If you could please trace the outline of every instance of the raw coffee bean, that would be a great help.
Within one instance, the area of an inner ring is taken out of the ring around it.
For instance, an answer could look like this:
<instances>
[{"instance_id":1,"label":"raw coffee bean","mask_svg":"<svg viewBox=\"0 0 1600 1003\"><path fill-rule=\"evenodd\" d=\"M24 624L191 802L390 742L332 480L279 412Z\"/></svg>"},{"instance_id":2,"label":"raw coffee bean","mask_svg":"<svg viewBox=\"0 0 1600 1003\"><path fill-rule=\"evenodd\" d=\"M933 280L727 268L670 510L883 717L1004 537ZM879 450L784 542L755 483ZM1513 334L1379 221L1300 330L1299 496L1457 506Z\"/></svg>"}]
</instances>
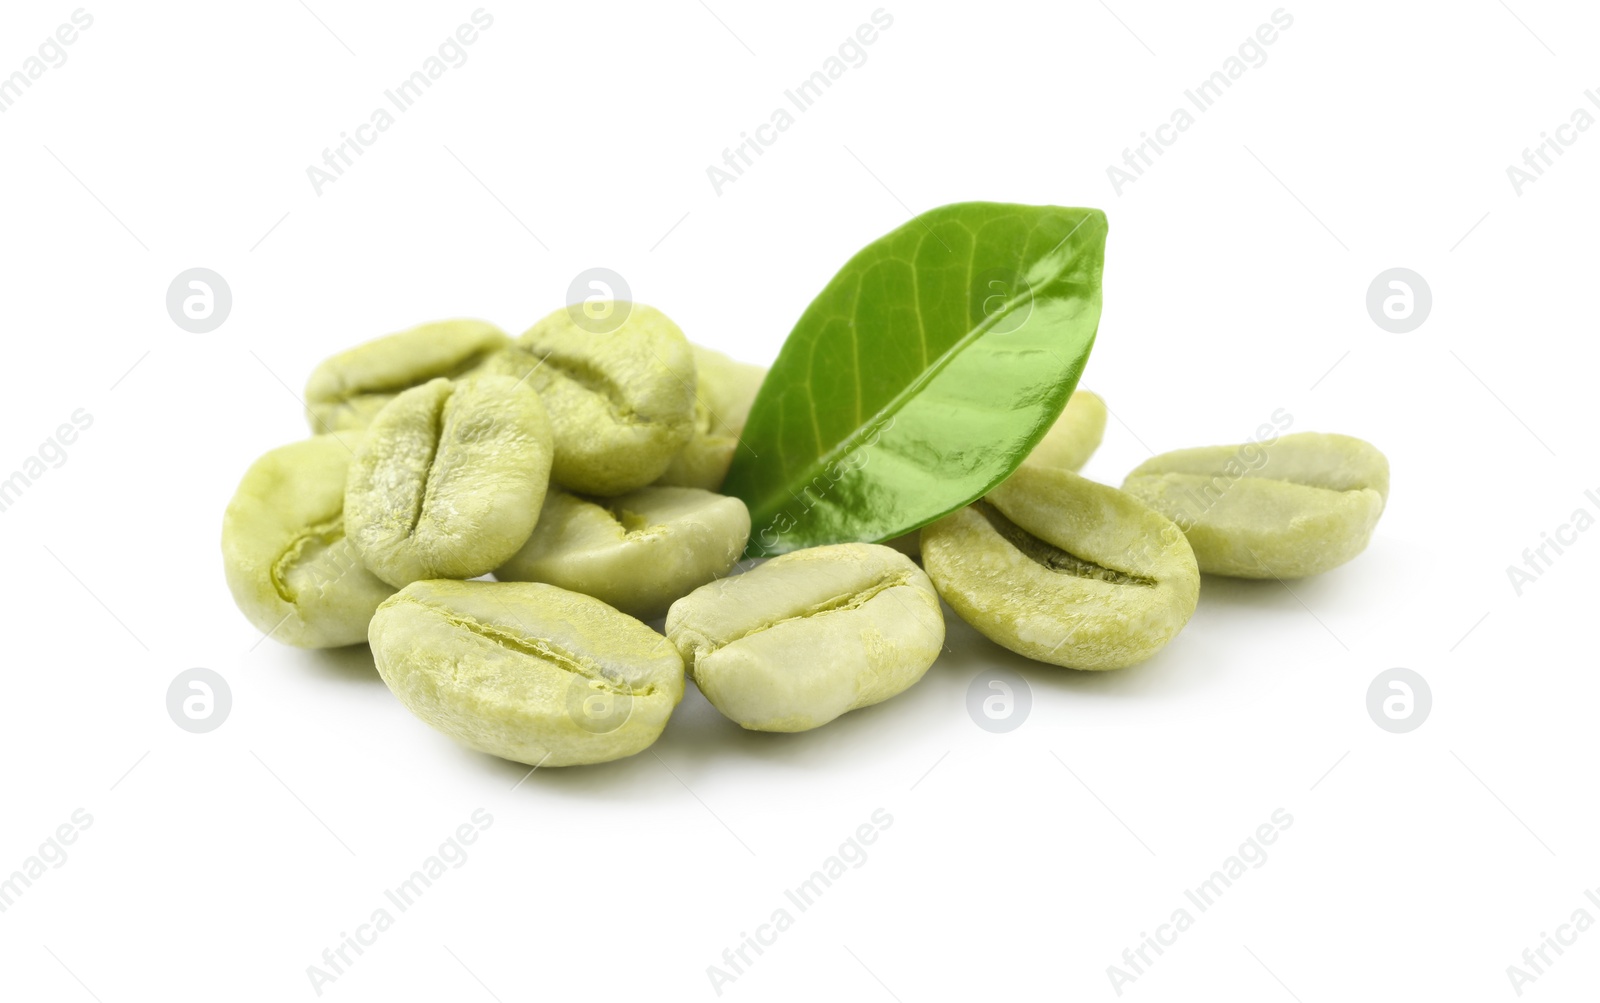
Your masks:
<instances>
[{"instance_id":1,"label":"raw coffee bean","mask_svg":"<svg viewBox=\"0 0 1600 1003\"><path fill-rule=\"evenodd\" d=\"M697 376L693 434L682 450L675 456L658 482L664 486L693 487L711 491L719 490L731 464L745 421L766 373L766 368L738 362L719 352L691 344Z\"/></svg>"},{"instance_id":2,"label":"raw coffee bean","mask_svg":"<svg viewBox=\"0 0 1600 1003\"><path fill-rule=\"evenodd\" d=\"M503 376L479 376L460 381L438 379L402 393L374 418L350 468L345 501L347 529L351 542L373 572L398 588L417 580L448 578L467 579L488 573L511 557L530 536L547 488L552 452L551 434L541 401L531 389Z\"/></svg>"},{"instance_id":3,"label":"raw coffee bean","mask_svg":"<svg viewBox=\"0 0 1600 1003\"><path fill-rule=\"evenodd\" d=\"M646 487L622 496L590 500L553 487L547 495L534 532L522 549L494 573L498 580L539 581L593 596L633 616L647 619L664 615L673 602L702 585L726 574L741 556L751 531L748 513L743 501L692 488Z\"/></svg>"},{"instance_id":4,"label":"raw coffee bean","mask_svg":"<svg viewBox=\"0 0 1600 1003\"><path fill-rule=\"evenodd\" d=\"M1045 466L1077 472L1091 457L1102 441L1106 424L1107 410L1104 402L1098 395L1088 391L1079 390L1073 394L1061 415L1035 447L1024 462L1028 464Z\"/></svg>"},{"instance_id":5,"label":"raw coffee bean","mask_svg":"<svg viewBox=\"0 0 1600 1003\"><path fill-rule=\"evenodd\" d=\"M1236 577L1292 579L1318 574L1346 563L1365 549L1386 504L1390 470L1385 456L1368 442L1344 435L1304 432L1285 435L1272 441L1179 450L1148 459L1129 475L1123 487L1177 523L1186 533L1202 572Z\"/></svg>"},{"instance_id":6,"label":"raw coffee bean","mask_svg":"<svg viewBox=\"0 0 1600 1003\"><path fill-rule=\"evenodd\" d=\"M474 749L534 767L600 763L639 753L657 739L684 691L683 660L665 637L594 598L538 583L427 581L410 584L383 604L373 618L368 639L381 677L405 706L427 724Z\"/></svg>"},{"instance_id":7,"label":"raw coffee bean","mask_svg":"<svg viewBox=\"0 0 1600 1003\"><path fill-rule=\"evenodd\" d=\"M1189 620L1197 603L1200 577L1193 554L1181 531L1170 521L1129 494L1056 468L1024 466L985 498L923 529L922 563L944 599L975 629L1008 649L1043 662L1084 670L1118 669L1147 659L1169 642Z\"/></svg>"},{"instance_id":8,"label":"raw coffee bean","mask_svg":"<svg viewBox=\"0 0 1600 1003\"><path fill-rule=\"evenodd\" d=\"M748 730L795 732L816 728L849 711L875 704L902 692L921 679L944 645L944 626L938 598L926 575L903 555L887 547L869 544L843 544L795 551L773 559L744 574L707 584L671 606L666 623L668 636L682 654L699 689L720 712Z\"/></svg>"},{"instance_id":9,"label":"raw coffee bean","mask_svg":"<svg viewBox=\"0 0 1600 1003\"><path fill-rule=\"evenodd\" d=\"M307 416L315 433L365 428L379 411L400 392L438 378L459 378L478 368L490 355L508 345L508 337L495 326L475 319L431 323L370 341L325 360L313 372L306 386Z\"/></svg>"},{"instance_id":10,"label":"raw coffee bean","mask_svg":"<svg viewBox=\"0 0 1600 1003\"><path fill-rule=\"evenodd\" d=\"M602 305L609 316L621 318L617 326L594 330L579 324L572 308L559 309L539 322L488 363L489 370L522 380L537 390L548 412L555 443L552 480L570 490L591 495L620 495L658 480L694 431L695 371L689 344L677 326L660 311L642 304L615 302Z\"/></svg>"},{"instance_id":11,"label":"raw coffee bean","mask_svg":"<svg viewBox=\"0 0 1600 1003\"><path fill-rule=\"evenodd\" d=\"M258 459L247 471L225 512L222 537L225 576L238 607L259 630L284 643L314 649L362 642L374 611L395 589L368 571L346 538L343 514L346 477L353 450L365 436L358 431L310 438L275 449Z\"/></svg>"}]
</instances>

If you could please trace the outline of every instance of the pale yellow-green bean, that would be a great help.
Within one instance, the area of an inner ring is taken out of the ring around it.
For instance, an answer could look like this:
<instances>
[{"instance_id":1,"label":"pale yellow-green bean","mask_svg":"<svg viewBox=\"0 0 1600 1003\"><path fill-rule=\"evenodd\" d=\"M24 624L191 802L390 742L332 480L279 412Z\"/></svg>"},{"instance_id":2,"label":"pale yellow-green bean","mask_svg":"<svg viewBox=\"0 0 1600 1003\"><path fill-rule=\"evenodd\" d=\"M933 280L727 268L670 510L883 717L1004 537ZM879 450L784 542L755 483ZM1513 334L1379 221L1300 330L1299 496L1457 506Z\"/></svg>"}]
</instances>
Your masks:
<instances>
[{"instance_id":1,"label":"pale yellow-green bean","mask_svg":"<svg viewBox=\"0 0 1600 1003\"><path fill-rule=\"evenodd\" d=\"M600 763L636 754L657 740L684 691L684 665L673 645L646 625L593 598L539 583L424 581L407 586L383 604L372 619L369 640L380 675L405 707L427 724L473 749L527 765L548 767Z\"/></svg>"},{"instance_id":2,"label":"pale yellow-green bean","mask_svg":"<svg viewBox=\"0 0 1600 1003\"><path fill-rule=\"evenodd\" d=\"M550 428L537 394L508 377L487 375L456 381L440 379L402 393L374 418L351 466L345 500L347 528L353 546L374 573L397 587L425 579L478 577L491 571L513 555L530 536L548 485L552 449Z\"/></svg>"},{"instance_id":3,"label":"pale yellow-green bean","mask_svg":"<svg viewBox=\"0 0 1600 1003\"><path fill-rule=\"evenodd\" d=\"M1129 494L1056 468L1025 466L983 499L923 529L922 563L942 596L965 621L996 643L1038 661L1084 670L1118 669L1146 660L1167 644L1188 622L1197 604L1200 576L1191 548L1176 525Z\"/></svg>"},{"instance_id":4,"label":"pale yellow-green bean","mask_svg":"<svg viewBox=\"0 0 1600 1003\"><path fill-rule=\"evenodd\" d=\"M353 450L365 437L359 430L318 436L274 449L257 460L245 474L224 514L222 546L226 579L238 607L258 630L282 643L311 648L340 646L363 641L373 612L395 589L369 572L346 538L343 512L346 477Z\"/></svg>"},{"instance_id":5,"label":"pale yellow-green bean","mask_svg":"<svg viewBox=\"0 0 1600 1003\"><path fill-rule=\"evenodd\" d=\"M707 584L671 606L666 623L668 636L682 653L696 685L719 711L748 730L795 732L819 727L845 713L892 698L920 680L942 648L945 630L937 596L926 575L905 556L887 547L869 544L845 544L794 551L766 562L747 573Z\"/></svg>"},{"instance_id":6,"label":"pale yellow-green bean","mask_svg":"<svg viewBox=\"0 0 1600 1003\"><path fill-rule=\"evenodd\" d=\"M1238 577L1292 579L1318 574L1346 563L1365 549L1386 504L1390 470L1385 456L1368 442L1344 435L1304 432L1285 435L1273 441L1178 450L1149 459L1128 475L1123 488L1173 519L1186 533L1203 573Z\"/></svg>"},{"instance_id":7,"label":"pale yellow-green bean","mask_svg":"<svg viewBox=\"0 0 1600 1003\"><path fill-rule=\"evenodd\" d=\"M440 377L459 378L478 368L486 358L509 343L506 335L495 326L479 320L454 320L426 324L362 344L324 360L312 373L306 387L307 416L314 432L319 433L366 427L379 410L402 391Z\"/></svg>"},{"instance_id":8,"label":"pale yellow-green bean","mask_svg":"<svg viewBox=\"0 0 1600 1003\"><path fill-rule=\"evenodd\" d=\"M1072 395L1062 413L1025 460L1026 464L1051 467L1077 472L1086 464L1102 441L1106 424L1107 410L1102 398L1090 391L1078 390Z\"/></svg>"},{"instance_id":9,"label":"pale yellow-green bean","mask_svg":"<svg viewBox=\"0 0 1600 1003\"><path fill-rule=\"evenodd\" d=\"M673 459L657 483L666 486L692 487L715 491L720 488L739 445L739 436L766 371L765 367L738 362L719 352L692 344L697 377L693 435Z\"/></svg>"},{"instance_id":10,"label":"pale yellow-green bean","mask_svg":"<svg viewBox=\"0 0 1600 1003\"><path fill-rule=\"evenodd\" d=\"M516 554L494 572L497 579L543 582L593 596L631 615L647 619L664 615L674 601L729 571L744 551L751 527L744 502L694 488L648 487L615 498L587 499L553 487L548 493L532 536Z\"/></svg>"},{"instance_id":11,"label":"pale yellow-green bean","mask_svg":"<svg viewBox=\"0 0 1600 1003\"><path fill-rule=\"evenodd\" d=\"M595 495L620 495L658 480L694 431L695 369L689 345L680 329L660 311L643 304L616 302L604 305L622 319L614 329L591 330L577 324L573 308L561 308L541 320L486 365L489 370L524 381L538 392L549 414L555 446L552 480L573 491Z\"/></svg>"}]
</instances>

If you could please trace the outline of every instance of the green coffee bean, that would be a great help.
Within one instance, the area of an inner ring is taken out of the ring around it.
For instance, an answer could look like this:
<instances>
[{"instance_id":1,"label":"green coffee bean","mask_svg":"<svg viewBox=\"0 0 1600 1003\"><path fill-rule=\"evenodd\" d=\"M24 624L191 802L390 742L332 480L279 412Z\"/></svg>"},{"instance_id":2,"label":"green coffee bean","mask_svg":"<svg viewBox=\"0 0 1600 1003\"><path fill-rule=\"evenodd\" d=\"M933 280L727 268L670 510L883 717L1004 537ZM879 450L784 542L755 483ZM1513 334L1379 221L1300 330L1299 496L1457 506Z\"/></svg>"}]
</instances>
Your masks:
<instances>
[{"instance_id":1,"label":"green coffee bean","mask_svg":"<svg viewBox=\"0 0 1600 1003\"><path fill-rule=\"evenodd\" d=\"M458 381L439 379L402 393L374 418L350 468L345 504L350 540L374 574L398 587L423 579L477 577L504 563L529 538L547 487L552 453L551 435L542 405L535 392L507 377L485 375Z\"/></svg>"},{"instance_id":2,"label":"green coffee bean","mask_svg":"<svg viewBox=\"0 0 1600 1003\"><path fill-rule=\"evenodd\" d=\"M1056 468L1024 466L985 498L923 529L922 562L939 592L968 624L1008 649L1039 661L1084 670L1118 669L1147 659L1172 639L1190 619L1198 598L1199 574L1193 553L1179 528L1129 494Z\"/></svg>"},{"instance_id":3,"label":"green coffee bean","mask_svg":"<svg viewBox=\"0 0 1600 1003\"><path fill-rule=\"evenodd\" d=\"M1123 487L1173 520L1186 532L1202 572L1236 577L1290 579L1318 574L1346 563L1365 549L1385 506L1389 484L1389 466L1384 455L1366 441L1342 435L1305 432L1286 435L1272 441L1179 450L1148 459L1129 475Z\"/></svg>"},{"instance_id":4,"label":"green coffee bean","mask_svg":"<svg viewBox=\"0 0 1600 1003\"><path fill-rule=\"evenodd\" d=\"M1103 400L1092 392L1079 390L1072 395L1062 414L1023 462L1077 472L1088 461L1102 441L1107 417L1107 410Z\"/></svg>"},{"instance_id":5,"label":"green coffee bean","mask_svg":"<svg viewBox=\"0 0 1600 1003\"><path fill-rule=\"evenodd\" d=\"M372 619L369 640L380 675L404 705L427 724L473 749L532 766L561 766L604 762L638 753L655 741L684 693L683 660L665 638L642 623L590 597L538 583L424 581L411 584L384 603Z\"/></svg>"},{"instance_id":6,"label":"green coffee bean","mask_svg":"<svg viewBox=\"0 0 1600 1003\"><path fill-rule=\"evenodd\" d=\"M695 394L694 361L687 342L679 328L660 311L642 304L617 302L604 305L610 316L621 318L613 328L594 330L575 321L572 308L561 308L540 321L488 364L489 370L519 378L538 391L549 415L556 447L551 479L570 490L591 495L618 495L655 482L692 435Z\"/></svg>"},{"instance_id":7,"label":"green coffee bean","mask_svg":"<svg viewBox=\"0 0 1600 1003\"><path fill-rule=\"evenodd\" d=\"M225 512L222 537L225 576L239 609L260 630L284 643L311 648L340 646L363 641L374 610L395 590L368 571L346 538L343 514L346 478L352 450L365 436L358 431L310 438L275 449L258 459L247 471Z\"/></svg>"},{"instance_id":8,"label":"green coffee bean","mask_svg":"<svg viewBox=\"0 0 1600 1003\"><path fill-rule=\"evenodd\" d=\"M314 433L366 427L377 413L400 392L438 377L457 378L474 370L509 342L507 336L494 326L478 320L457 320L426 324L362 344L325 360L313 372L306 386L307 415Z\"/></svg>"},{"instance_id":9,"label":"green coffee bean","mask_svg":"<svg viewBox=\"0 0 1600 1003\"><path fill-rule=\"evenodd\" d=\"M533 534L520 551L494 573L499 580L539 581L593 596L635 617L650 618L664 615L671 603L698 587L729 572L747 544L751 522L743 501L692 488L648 487L614 498L588 500L553 487L547 494Z\"/></svg>"},{"instance_id":10,"label":"green coffee bean","mask_svg":"<svg viewBox=\"0 0 1600 1003\"><path fill-rule=\"evenodd\" d=\"M699 689L720 712L748 730L793 732L816 728L851 710L869 706L899 694L921 679L943 646L944 626L937 596L926 575L906 557L883 545L846 544L796 551L777 557L740 576L712 582L673 604L666 621L668 636L681 652Z\"/></svg>"},{"instance_id":11,"label":"green coffee bean","mask_svg":"<svg viewBox=\"0 0 1600 1003\"><path fill-rule=\"evenodd\" d=\"M693 487L711 491L719 490L731 463L746 419L766 372L766 368L738 362L719 352L691 344L697 376L693 435L673 460L657 483L666 486Z\"/></svg>"}]
</instances>

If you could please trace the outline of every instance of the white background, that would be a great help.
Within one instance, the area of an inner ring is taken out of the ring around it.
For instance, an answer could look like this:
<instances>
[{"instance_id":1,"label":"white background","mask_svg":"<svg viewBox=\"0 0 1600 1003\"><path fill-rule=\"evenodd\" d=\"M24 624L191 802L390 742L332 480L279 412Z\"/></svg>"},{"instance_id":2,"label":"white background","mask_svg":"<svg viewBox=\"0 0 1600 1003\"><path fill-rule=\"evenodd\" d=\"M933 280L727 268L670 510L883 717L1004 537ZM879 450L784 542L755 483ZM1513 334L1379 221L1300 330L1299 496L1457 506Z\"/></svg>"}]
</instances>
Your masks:
<instances>
[{"instance_id":1,"label":"white background","mask_svg":"<svg viewBox=\"0 0 1600 1003\"><path fill-rule=\"evenodd\" d=\"M1140 1000L1516 999L1505 970L1600 888L1594 625L1600 532L1587 533L1518 597L1505 571L1600 492L1593 431L1596 128L1518 195L1505 172L1597 89L1594 9L1546 0L1290 5L1293 28L1135 183L1116 193L1105 172L1271 17L1273 3L1137 4L1127 0L886 6L894 25L742 178L716 195L705 171L872 16L872 2L492 5L493 28L337 182L317 195L305 173L471 15L474 3L260 0L247 4L129 2L90 7L95 23L0 119L4 380L0 478L21 465L79 407L94 424L0 519L6 569L0 874L16 868L80 807L94 822L0 918L0 997L21 1000L314 1000L307 972L478 808L494 817L469 854L322 993L329 1000L717 999L707 973L879 808L894 818L867 855L730 985L727 1000L1117 999L1106 973L1280 807L1295 820L1254 868L1122 994ZM389 696L363 648L316 654L265 643L230 603L218 551L221 510L254 456L307 433L295 395L317 360L356 342L430 319L480 315L515 333L559 304L580 269L610 266L700 342L767 363L805 305L852 252L920 210L967 199L1102 206L1111 218L1101 335L1083 380L1116 414L1087 475L1114 483L1151 451L1242 440L1279 407L1297 428L1364 436L1392 459L1393 497L1367 554L1304 583L1206 581L1192 624L1153 661L1116 674L1083 675L1014 658L950 618L949 653L906 695L803 736L742 734L691 690L654 751L610 766L535 773L473 753L426 729ZM215 733L189 735L166 716L167 684L192 666L215 668L232 685L233 714ZM1410 735L1380 731L1364 708L1369 682L1395 665L1419 670L1432 686L1432 717ZM180 331L163 305L172 277L201 265L231 283L234 312L215 333ZM1410 334L1381 331L1364 307L1373 276L1400 265L1432 285L1433 314ZM965 709L969 682L992 665L1022 673L1032 714L1010 735L980 730ZM74 6L30 1L0 11L0 75L19 68ZM1524 995L1570 1001L1600 982L1600 932L1586 932Z\"/></svg>"}]
</instances>

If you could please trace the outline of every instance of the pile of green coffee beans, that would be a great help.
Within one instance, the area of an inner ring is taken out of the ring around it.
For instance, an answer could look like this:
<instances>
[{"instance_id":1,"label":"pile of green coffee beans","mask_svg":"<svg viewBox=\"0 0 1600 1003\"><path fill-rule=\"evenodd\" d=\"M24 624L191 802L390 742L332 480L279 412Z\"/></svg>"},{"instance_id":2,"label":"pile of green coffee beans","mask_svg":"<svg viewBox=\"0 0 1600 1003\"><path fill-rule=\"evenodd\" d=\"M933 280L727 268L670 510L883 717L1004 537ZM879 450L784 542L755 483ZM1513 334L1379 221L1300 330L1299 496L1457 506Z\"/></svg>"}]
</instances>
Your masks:
<instances>
[{"instance_id":1,"label":"pile of green coffee beans","mask_svg":"<svg viewBox=\"0 0 1600 1003\"><path fill-rule=\"evenodd\" d=\"M988 639L1035 660L1081 670L1119 669L1149 658L1182 630L1196 607L1202 573L1283 579L1321 573L1364 550L1387 499L1388 463L1370 444L1344 436L1298 432L1240 446L1183 450L1150 459L1116 489L1077 475L1104 434L1106 406L1095 394L1079 391L1018 471L982 499L890 545L847 543L794 551L732 576L752 530L745 504L717 493L765 371L691 344L667 316L642 304L612 303L621 325L595 332L577 309L559 309L515 340L477 320L430 324L370 342L324 361L309 378L305 399L314 437L273 450L250 466L225 514L222 543L227 580L238 606L263 633L304 648L369 642L381 678L414 715L472 748L537 767L597 763L640 753L659 737L690 678L719 711L748 730L803 732L903 692L925 675L945 643L941 598ZM665 637L643 621L665 617Z\"/></svg>"}]
</instances>

